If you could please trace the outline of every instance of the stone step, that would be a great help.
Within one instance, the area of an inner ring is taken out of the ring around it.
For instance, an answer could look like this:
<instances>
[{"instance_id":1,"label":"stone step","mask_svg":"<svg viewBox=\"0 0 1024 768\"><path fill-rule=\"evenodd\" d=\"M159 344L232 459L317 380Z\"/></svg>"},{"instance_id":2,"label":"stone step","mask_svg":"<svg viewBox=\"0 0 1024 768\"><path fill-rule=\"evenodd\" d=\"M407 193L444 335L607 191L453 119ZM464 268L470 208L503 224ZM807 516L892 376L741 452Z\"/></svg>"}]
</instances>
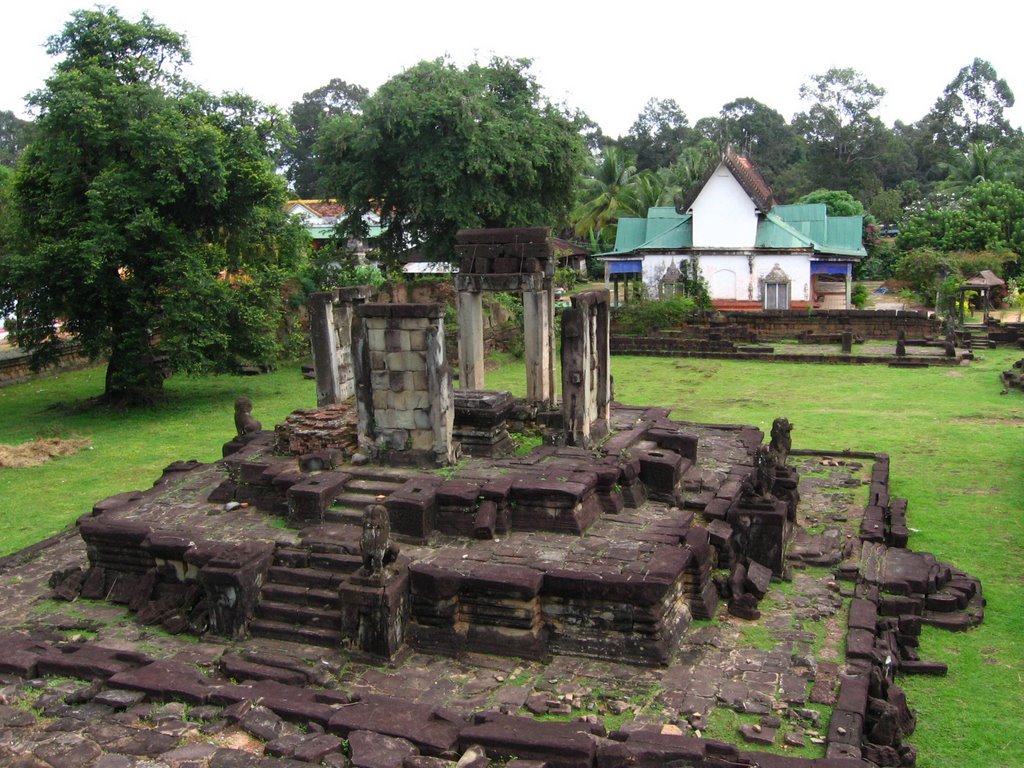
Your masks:
<instances>
[{"instance_id":1,"label":"stone step","mask_svg":"<svg viewBox=\"0 0 1024 768\"><path fill-rule=\"evenodd\" d=\"M309 627L267 619L254 619L249 626L251 636L313 645L336 648L342 644L342 636L340 632L333 629L317 627Z\"/></svg>"},{"instance_id":2,"label":"stone step","mask_svg":"<svg viewBox=\"0 0 1024 768\"><path fill-rule=\"evenodd\" d=\"M261 599L278 603L289 603L293 605L311 606L322 608L339 608L340 600L336 590L311 588L303 586L286 584L265 584L261 591Z\"/></svg>"},{"instance_id":3,"label":"stone step","mask_svg":"<svg viewBox=\"0 0 1024 768\"><path fill-rule=\"evenodd\" d=\"M322 552L309 552L308 563L310 568L345 574L353 573L362 566L362 558L358 555Z\"/></svg>"},{"instance_id":4,"label":"stone step","mask_svg":"<svg viewBox=\"0 0 1024 768\"><path fill-rule=\"evenodd\" d=\"M274 565L293 568L300 567L307 567L309 551L305 549L279 546L274 553Z\"/></svg>"},{"instance_id":5,"label":"stone step","mask_svg":"<svg viewBox=\"0 0 1024 768\"><path fill-rule=\"evenodd\" d=\"M360 511L370 504L375 502L376 495L368 493L355 493L345 492L336 495L328 511L338 507L351 507L360 509Z\"/></svg>"},{"instance_id":6,"label":"stone step","mask_svg":"<svg viewBox=\"0 0 1024 768\"><path fill-rule=\"evenodd\" d=\"M308 606L280 602L262 601L256 607L255 618L299 625L304 627L340 629L340 616L337 610L330 610Z\"/></svg>"},{"instance_id":7,"label":"stone step","mask_svg":"<svg viewBox=\"0 0 1024 768\"><path fill-rule=\"evenodd\" d=\"M338 574L315 568L296 568L284 566L272 566L267 571L268 583L277 585L284 584L327 589L334 587L342 580Z\"/></svg>"},{"instance_id":8,"label":"stone step","mask_svg":"<svg viewBox=\"0 0 1024 768\"><path fill-rule=\"evenodd\" d=\"M397 480L374 478L356 478L349 481L345 484L344 489L346 491L376 495L388 495L405 483L401 480Z\"/></svg>"},{"instance_id":9,"label":"stone step","mask_svg":"<svg viewBox=\"0 0 1024 768\"><path fill-rule=\"evenodd\" d=\"M324 516L324 522L328 523L360 526L361 528L364 508L340 507L332 507L325 511Z\"/></svg>"}]
</instances>

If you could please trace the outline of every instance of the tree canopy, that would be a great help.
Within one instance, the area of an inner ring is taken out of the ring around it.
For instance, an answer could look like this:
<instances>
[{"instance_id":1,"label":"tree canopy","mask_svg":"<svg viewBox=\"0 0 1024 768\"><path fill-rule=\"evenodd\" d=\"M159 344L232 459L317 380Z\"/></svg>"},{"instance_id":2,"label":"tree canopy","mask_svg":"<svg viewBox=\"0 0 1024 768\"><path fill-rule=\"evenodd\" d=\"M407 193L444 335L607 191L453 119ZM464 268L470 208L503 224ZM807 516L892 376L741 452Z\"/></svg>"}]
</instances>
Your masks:
<instances>
[{"instance_id":1,"label":"tree canopy","mask_svg":"<svg viewBox=\"0 0 1024 768\"><path fill-rule=\"evenodd\" d=\"M803 146L800 136L786 121L781 114L753 98L740 98L724 104L718 117L704 119L698 122L696 129L723 149L729 147L750 157L757 165L765 179L774 186L784 171L800 160L803 154Z\"/></svg>"},{"instance_id":2,"label":"tree canopy","mask_svg":"<svg viewBox=\"0 0 1024 768\"><path fill-rule=\"evenodd\" d=\"M637 170L652 170L669 166L675 162L693 131L689 126L687 117L675 100L650 98L632 125L628 134L619 141L622 148L636 157Z\"/></svg>"},{"instance_id":3,"label":"tree canopy","mask_svg":"<svg viewBox=\"0 0 1024 768\"><path fill-rule=\"evenodd\" d=\"M91 357L109 355L105 396L115 402L150 400L160 391L164 370L228 369L240 361L269 362L275 354L282 271L296 256L299 235L283 214L284 183L274 172L289 131L280 114L240 94L214 97L181 78L180 67L190 57L184 37L145 16L130 22L111 9L75 11L61 33L48 39L47 52L61 57L45 87L30 98L39 116L14 182L15 243L0 263L0 310L17 313L16 342L32 351L36 363L46 363L66 337L79 340Z\"/></svg>"},{"instance_id":4,"label":"tree canopy","mask_svg":"<svg viewBox=\"0 0 1024 768\"><path fill-rule=\"evenodd\" d=\"M934 141L967 152L972 144L981 142L989 146L1005 142L1016 133L1005 118L1003 110L1014 106L1014 94L1005 80L999 77L991 63L976 57L971 64L960 69L957 75L946 87L924 120Z\"/></svg>"},{"instance_id":5,"label":"tree canopy","mask_svg":"<svg viewBox=\"0 0 1024 768\"><path fill-rule=\"evenodd\" d=\"M794 121L807 143L811 181L818 186L849 189L858 196L876 191L882 165L880 161L889 137L884 125L875 113L885 93L884 89L866 80L860 72L849 68L834 68L814 77L800 88L800 97L811 104L808 111L797 116Z\"/></svg>"},{"instance_id":6,"label":"tree canopy","mask_svg":"<svg viewBox=\"0 0 1024 768\"><path fill-rule=\"evenodd\" d=\"M32 125L29 121L18 118L11 110L0 111L0 166L13 168L29 141Z\"/></svg>"},{"instance_id":7,"label":"tree canopy","mask_svg":"<svg viewBox=\"0 0 1024 768\"><path fill-rule=\"evenodd\" d=\"M911 217L897 240L903 249L932 248L942 251L991 251L1003 254L1003 261L1008 263L1008 273L1019 272L1019 258L1024 252L1024 191L1008 182L989 182L985 181L970 187L961 199L944 208L930 206L921 214Z\"/></svg>"},{"instance_id":8,"label":"tree canopy","mask_svg":"<svg viewBox=\"0 0 1024 768\"><path fill-rule=\"evenodd\" d=\"M461 228L555 224L565 219L584 158L583 142L575 122L543 98L526 60L493 59L487 66L476 63L462 69L444 59L422 62L388 81L362 103L362 113L327 120L317 151L325 164L329 191L346 205L345 235L363 237L368 233L364 219L369 212L378 212L383 230L378 245L384 258L392 258L414 246L433 259L451 258L455 234Z\"/></svg>"},{"instance_id":9,"label":"tree canopy","mask_svg":"<svg viewBox=\"0 0 1024 768\"><path fill-rule=\"evenodd\" d=\"M335 117L358 114L362 103L369 94L366 88L335 78L327 84L303 95L302 100L293 103L289 115L296 135L294 141L285 153L286 175L298 196L308 198L319 197L324 194L323 168L314 150L324 122Z\"/></svg>"}]
</instances>

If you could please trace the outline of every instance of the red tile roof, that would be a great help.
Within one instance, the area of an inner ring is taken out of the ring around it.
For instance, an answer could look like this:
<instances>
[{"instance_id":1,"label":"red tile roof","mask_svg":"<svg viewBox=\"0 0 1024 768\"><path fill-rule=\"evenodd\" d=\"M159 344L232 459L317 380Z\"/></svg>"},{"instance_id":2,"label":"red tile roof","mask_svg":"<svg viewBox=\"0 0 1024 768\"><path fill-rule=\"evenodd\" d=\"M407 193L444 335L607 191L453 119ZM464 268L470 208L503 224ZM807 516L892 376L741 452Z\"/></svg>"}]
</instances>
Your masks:
<instances>
[{"instance_id":1,"label":"red tile roof","mask_svg":"<svg viewBox=\"0 0 1024 768\"><path fill-rule=\"evenodd\" d=\"M343 214L345 210L344 205L332 200L318 200L300 199L288 201L288 205L291 206L298 204L308 209L315 214L323 218L337 217Z\"/></svg>"},{"instance_id":2,"label":"red tile roof","mask_svg":"<svg viewBox=\"0 0 1024 768\"><path fill-rule=\"evenodd\" d=\"M762 212L766 213L772 209L775 203L772 191L770 187L751 160L745 156L737 154L730 148L723 154L721 162L725 164L747 194ZM713 164L707 171L703 179L692 187L686 196L677 206L677 211L682 214L687 212L717 169L718 164Z\"/></svg>"},{"instance_id":3,"label":"red tile roof","mask_svg":"<svg viewBox=\"0 0 1024 768\"><path fill-rule=\"evenodd\" d=\"M757 204L761 211L766 213L775 205L771 188L749 158L729 150L725 154L723 161L732 172L751 199Z\"/></svg>"}]
</instances>

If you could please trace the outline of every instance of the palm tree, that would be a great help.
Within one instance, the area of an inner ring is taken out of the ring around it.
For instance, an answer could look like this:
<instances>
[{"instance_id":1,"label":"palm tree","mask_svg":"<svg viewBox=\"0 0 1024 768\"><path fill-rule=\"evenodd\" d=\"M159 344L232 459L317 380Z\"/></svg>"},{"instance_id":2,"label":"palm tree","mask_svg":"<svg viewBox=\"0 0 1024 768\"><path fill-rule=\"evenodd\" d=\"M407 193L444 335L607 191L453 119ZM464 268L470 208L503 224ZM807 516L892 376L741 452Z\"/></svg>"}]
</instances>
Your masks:
<instances>
[{"instance_id":1,"label":"palm tree","mask_svg":"<svg viewBox=\"0 0 1024 768\"><path fill-rule=\"evenodd\" d=\"M668 179L664 173L656 173L649 170L645 170L637 175L629 186L624 191L621 202L621 214L642 218L646 217L649 208L670 204L672 200Z\"/></svg>"},{"instance_id":2,"label":"palm tree","mask_svg":"<svg viewBox=\"0 0 1024 768\"><path fill-rule=\"evenodd\" d=\"M623 209L623 204L637 175L635 160L619 147L609 146L603 152L589 176L583 183L582 201L571 214L571 219L576 235L588 237L591 233L599 240L607 242L608 229L614 225Z\"/></svg>"},{"instance_id":3,"label":"palm tree","mask_svg":"<svg viewBox=\"0 0 1024 768\"><path fill-rule=\"evenodd\" d=\"M698 144L685 147L680 154L676 162L668 170L668 184L677 188L683 197L695 185L702 181L711 168L715 166L721 157L721 152L714 142L704 140Z\"/></svg>"},{"instance_id":4,"label":"palm tree","mask_svg":"<svg viewBox=\"0 0 1024 768\"><path fill-rule=\"evenodd\" d=\"M969 145L968 153L964 156L954 165L948 167L949 173L946 179L938 185L941 190L951 192L962 192L979 182L1000 180L1005 176L1005 172L999 167L997 153L989 149L984 142L974 142Z\"/></svg>"}]
</instances>

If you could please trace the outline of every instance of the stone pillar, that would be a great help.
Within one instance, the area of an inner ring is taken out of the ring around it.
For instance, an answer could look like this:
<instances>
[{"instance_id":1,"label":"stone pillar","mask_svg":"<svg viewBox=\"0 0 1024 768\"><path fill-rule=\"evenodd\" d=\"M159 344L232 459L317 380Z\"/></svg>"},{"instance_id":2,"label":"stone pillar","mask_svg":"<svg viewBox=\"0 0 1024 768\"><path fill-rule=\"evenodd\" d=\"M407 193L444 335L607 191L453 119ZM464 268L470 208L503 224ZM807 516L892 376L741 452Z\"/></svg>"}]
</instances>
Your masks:
<instances>
[{"instance_id":1,"label":"stone pillar","mask_svg":"<svg viewBox=\"0 0 1024 768\"><path fill-rule=\"evenodd\" d=\"M311 345L315 372L318 406L341 403L351 397L355 391L352 357L352 323L355 306L365 302L373 292L371 286L356 286L311 294L309 305Z\"/></svg>"},{"instance_id":2,"label":"stone pillar","mask_svg":"<svg viewBox=\"0 0 1024 768\"><path fill-rule=\"evenodd\" d=\"M457 293L459 330L458 345L461 389L482 390L485 386L482 295L479 291L469 291L461 290Z\"/></svg>"},{"instance_id":3,"label":"stone pillar","mask_svg":"<svg viewBox=\"0 0 1024 768\"><path fill-rule=\"evenodd\" d=\"M527 401L549 404L554 401L553 357L554 353L553 334L553 305L551 290L537 290L523 292L524 314L524 343L527 383Z\"/></svg>"},{"instance_id":4,"label":"stone pillar","mask_svg":"<svg viewBox=\"0 0 1024 768\"><path fill-rule=\"evenodd\" d=\"M356 396L360 450L373 460L410 465L451 464L458 458L452 439L454 416L451 377L444 346L443 311L438 304L365 304L357 308L353 332L353 347L356 376Z\"/></svg>"},{"instance_id":5,"label":"stone pillar","mask_svg":"<svg viewBox=\"0 0 1024 768\"><path fill-rule=\"evenodd\" d=\"M599 419L607 420L610 415L610 404L613 398L610 357L610 297L607 289L595 291L596 296L596 311L594 317L594 331L596 335L596 364L597 410Z\"/></svg>"},{"instance_id":6,"label":"stone pillar","mask_svg":"<svg viewBox=\"0 0 1024 768\"><path fill-rule=\"evenodd\" d=\"M340 630L343 636L351 642L352 646L366 653L385 658L391 658L403 645L409 618L409 575L406 566L399 568L389 568L382 579L357 573L350 576L338 586L338 592L341 609Z\"/></svg>"},{"instance_id":7,"label":"stone pillar","mask_svg":"<svg viewBox=\"0 0 1024 768\"><path fill-rule=\"evenodd\" d=\"M609 293L606 289L580 293L572 298L572 307L562 313L562 409L566 444L588 448L607 432L610 392L610 376L608 356L609 319L608 314Z\"/></svg>"}]
</instances>

